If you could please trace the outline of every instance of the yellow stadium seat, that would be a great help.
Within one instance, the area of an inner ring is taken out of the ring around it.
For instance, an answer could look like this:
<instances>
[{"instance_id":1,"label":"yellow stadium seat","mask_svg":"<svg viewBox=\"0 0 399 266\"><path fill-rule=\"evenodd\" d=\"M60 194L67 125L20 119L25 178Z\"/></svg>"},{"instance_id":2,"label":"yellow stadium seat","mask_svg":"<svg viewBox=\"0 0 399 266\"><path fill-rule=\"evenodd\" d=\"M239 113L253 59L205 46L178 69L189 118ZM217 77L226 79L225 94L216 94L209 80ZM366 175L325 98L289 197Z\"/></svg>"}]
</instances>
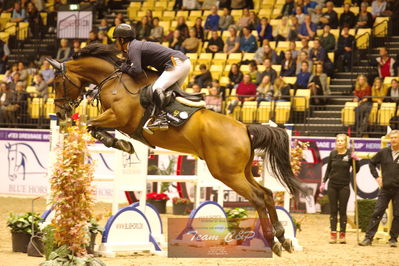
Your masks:
<instances>
[{"instance_id":1,"label":"yellow stadium seat","mask_svg":"<svg viewBox=\"0 0 399 266\"><path fill-rule=\"evenodd\" d=\"M368 120L369 124L376 124L377 120L378 107L378 103L373 103L372 108L369 115L369 119Z\"/></svg>"},{"instance_id":2,"label":"yellow stadium seat","mask_svg":"<svg viewBox=\"0 0 399 266\"><path fill-rule=\"evenodd\" d=\"M283 79L285 83L289 84L293 84L292 85L296 83L296 79L298 78L295 77L282 77L282 79ZM274 64L272 67L274 68ZM280 69L281 71L281 68Z\"/></svg>"},{"instance_id":3,"label":"yellow stadium seat","mask_svg":"<svg viewBox=\"0 0 399 266\"><path fill-rule=\"evenodd\" d=\"M170 28L171 30L175 30L177 26L177 22L178 21L174 20L170 22L172 23L171 24Z\"/></svg>"},{"instance_id":4,"label":"yellow stadium seat","mask_svg":"<svg viewBox=\"0 0 399 266\"><path fill-rule=\"evenodd\" d=\"M128 10L128 18L132 20L137 19L138 8L134 7L129 7Z\"/></svg>"},{"instance_id":5,"label":"yellow stadium seat","mask_svg":"<svg viewBox=\"0 0 399 266\"><path fill-rule=\"evenodd\" d=\"M212 53L200 53L199 57L198 58L197 63L202 64L210 65L210 64L212 60Z\"/></svg>"},{"instance_id":6,"label":"yellow stadium seat","mask_svg":"<svg viewBox=\"0 0 399 266\"><path fill-rule=\"evenodd\" d=\"M202 18L203 16L203 21L205 21L207 16L211 14L211 11L209 10L204 10L203 13Z\"/></svg>"},{"instance_id":7,"label":"yellow stadium seat","mask_svg":"<svg viewBox=\"0 0 399 266\"><path fill-rule=\"evenodd\" d=\"M232 53L228 56L227 63L229 64L238 63L240 62L242 58L242 54L240 53Z\"/></svg>"},{"instance_id":8,"label":"yellow stadium seat","mask_svg":"<svg viewBox=\"0 0 399 266\"><path fill-rule=\"evenodd\" d=\"M237 120L240 120L241 109L240 105L237 105L234 109L233 113L227 115ZM227 108L229 105L229 101L226 106Z\"/></svg>"},{"instance_id":9,"label":"yellow stadium seat","mask_svg":"<svg viewBox=\"0 0 399 266\"><path fill-rule=\"evenodd\" d=\"M51 113L55 113L55 108L54 99L52 98L48 98L46 103L45 106L45 110L44 115L45 113L45 118L50 118L49 115Z\"/></svg>"},{"instance_id":10,"label":"yellow stadium seat","mask_svg":"<svg viewBox=\"0 0 399 266\"><path fill-rule=\"evenodd\" d=\"M351 7L350 10L351 11L356 15L358 15L359 11L359 7Z\"/></svg>"},{"instance_id":11,"label":"yellow stadium seat","mask_svg":"<svg viewBox=\"0 0 399 266\"><path fill-rule=\"evenodd\" d=\"M10 33L8 34L13 36L16 35L16 31L17 29L16 24L18 23L12 22L7 22L5 26L5 32Z\"/></svg>"},{"instance_id":12,"label":"yellow stadium seat","mask_svg":"<svg viewBox=\"0 0 399 266\"><path fill-rule=\"evenodd\" d=\"M18 37L17 35L18 40L24 40L28 37L29 27L29 23L27 22L19 22L18 33Z\"/></svg>"},{"instance_id":13,"label":"yellow stadium seat","mask_svg":"<svg viewBox=\"0 0 399 266\"><path fill-rule=\"evenodd\" d=\"M356 39L356 44L358 49L367 49L369 46L369 38L371 33L371 29L358 29L356 36L357 40Z\"/></svg>"},{"instance_id":14,"label":"yellow stadium seat","mask_svg":"<svg viewBox=\"0 0 399 266\"><path fill-rule=\"evenodd\" d=\"M184 16L182 17L187 18L189 15L189 11L186 11L181 10L177 11L176 17Z\"/></svg>"},{"instance_id":15,"label":"yellow stadium seat","mask_svg":"<svg viewBox=\"0 0 399 266\"><path fill-rule=\"evenodd\" d=\"M213 76L213 72L223 72L223 66L221 65L216 65L212 64L210 67L210 70Z\"/></svg>"},{"instance_id":16,"label":"yellow stadium seat","mask_svg":"<svg viewBox=\"0 0 399 266\"><path fill-rule=\"evenodd\" d=\"M142 7L140 8L145 9L152 9L154 6L154 2L150 1L146 1L142 3Z\"/></svg>"},{"instance_id":17,"label":"yellow stadium seat","mask_svg":"<svg viewBox=\"0 0 399 266\"><path fill-rule=\"evenodd\" d=\"M48 13L46 12L40 12L40 15L42 19L43 25L47 26L45 25L47 25L47 21Z\"/></svg>"},{"instance_id":18,"label":"yellow stadium seat","mask_svg":"<svg viewBox=\"0 0 399 266\"><path fill-rule=\"evenodd\" d=\"M395 115L396 107L396 103L382 103L378 114L378 124L384 126L390 125L389 124L389 122L391 118Z\"/></svg>"},{"instance_id":19,"label":"yellow stadium seat","mask_svg":"<svg viewBox=\"0 0 399 266\"><path fill-rule=\"evenodd\" d=\"M224 87L228 84L229 84L230 81L228 77L224 76L222 76L219 81L220 85Z\"/></svg>"},{"instance_id":20,"label":"yellow stadium seat","mask_svg":"<svg viewBox=\"0 0 399 266\"><path fill-rule=\"evenodd\" d=\"M198 54L196 53L188 53L185 55L191 59L198 59Z\"/></svg>"},{"instance_id":21,"label":"yellow stadium seat","mask_svg":"<svg viewBox=\"0 0 399 266\"><path fill-rule=\"evenodd\" d=\"M330 59L333 64L334 62L334 52L329 52L328 55L329 60Z\"/></svg>"},{"instance_id":22,"label":"yellow stadium seat","mask_svg":"<svg viewBox=\"0 0 399 266\"><path fill-rule=\"evenodd\" d=\"M224 76L228 76L228 74L231 68L231 65L230 64L226 64L224 68L223 74Z\"/></svg>"},{"instance_id":23,"label":"yellow stadium seat","mask_svg":"<svg viewBox=\"0 0 399 266\"><path fill-rule=\"evenodd\" d=\"M169 17L175 18L175 11L164 11L163 13L163 17ZM161 19L164 20L163 18Z\"/></svg>"},{"instance_id":24,"label":"yellow stadium seat","mask_svg":"<svg viewBox=\"0 0 399 266\"><path fill-rule=\"evenodd\" d=\"M141 2L130 2L129 7L133 7L139 9L141 6Z\"/></svg>"},{"instance_id":25,"label":"yellow stadium seat","mask_svg":"<svg viewBox=\"0 0 399 266\"><path fill-rule=\"evenodd\" d=\"M273 27L277 26L277 25L281 24L281 19L271 19L270 21L270 25Z\"/></svg>"},{"instance_id":26,"label":"yellow stadium seat","mask_svg":"<svg viewBox=\"0 0 399 266\"><path fill-rule=\"evenodd\" d=\"M264 8L260 10L258 15L261 19L261 17L265 17L269 18L272 12L272 9L268 8Z\"/></svg>"},{"instance_id":27,"label":"yellow stadium seat","mask_svg":"<svg viewBox=\"0 0 399 266\"><path fill-rule=\"evenodd\" d=\"M270 41L269 44L272 49L275 49L277 44L277 42L275 41Z\"/></svg>"},{"instance_id":28,"label":"yellow stadium seat","mask_svg":"<svg viewBox=\"0 0 399 266\"><path fill-rule=\"evenodd\" d=\"M214 57L212 61L212 64L222 65L222 66L226 63L227 59L227 54L225 53L216 53L215 52Z\"/></svg>"},{"instance_id":29,"label":"yellow stadium seat","mask_svg":"<svg viewBox=\"0 0 399 266\"><path fill-rule=\"evenodd\" d=\"M260 72L266 71L265 70L265 66L263 65L257 65L259 73Z\"/></svg>"},{"instance_id":30,"label":"yellow stadium seat","mask_svg":"<svg viewBox=\"0 0 399 266\"><path fill-rule=\"evenodd\" d=\"M4 41L3 42L7 43L10 35L8 32L0 32L0 40Z\"/></svg>"},{"instance_id":31,"label":"yellow stadium seat","mask_svg":"<svg viewBox=\"0 0 399 266\"><path fill-rule=\"evenodd\" d=\"M279 75L281 71L281 65L272 65L272 67L277 73ZM296 82L296 78L295 80L294 84ZM289 77L285 77L283 78L287 78ZM288 78L287 80L289 80Z\"/></svg>"},{"instance_id":32,"label":"yellow stadium seat","mask_svg":"<svg viewBox=\"0 0 399 266\"><path fill-rule=\"evenodd\" d=\"M170 32L169 31L171 22L170 24L170 21L161 21L160 20L159 25L163 27L164 33Z\"/></svg>"},{"instance_id":33,"label":"yellow stadium seat","mask_svg":"<svg viewBox=\"0 0 399 266\"><path fill-rule=\"evenodd\" d=\"M375 19L373 31L375 37L383 37L387 36L388 32L389 20L391 18L387 17L378 17Z\"/></svg>"},{"instance_id":34,"label":"yellow stadium seat","mask_svg":"<svg viewBox=\"0 0 399 266\"><path fill-rule=\"evenodd\" d=\"M233 10L232 9L231 14L233 17L237 16L241 17L242 15L242 9L236 9L238 10Z\"/></svg>"},{"instance_id":35,"label":"yellow stadium seat","mask_svg":"<svg viewBox=\"0 0 399 266\"><path fill-rule=\"evenodd\" d=\"M310 89L298 89L296 92L296 97L294 97L294 106L293 106L295 111L304 111L308 109L309 107L309 102L311 94L311 93Z\"/></svg>"},{"instance_id":36,"label":"yellow stadium seat","mask_svg":"<svg viewBox=\"0 0 399 266\"><path fill-rule=\"evenodd\" d=\"M36 93L36 87L32 86L27 86L26 91L28 93Z\"/></svg>"},{"instance_id":37,"label":"yellow stadium seat","mask_svg":"<svg viewBox=\"0 0 399 266\"><path fill-rule=\"evenodd\" d=\"M142 17L146 16L146 11L144 10L140 10L142 11L138 11L137 14L138 18L140 18L140 21Z\"/></svg>"},{"instance_id":38,"label":"yellow stadium seat","mask_svg":"<svg viewBox=\"0 0 399 266\"><path fill-rule=\"evenodd\" d=\"M257 118L256 118L258 123L267 123L271 119L275 101L262 101L262 103L261 101L257 110Z\"/></svg>"},{"instance_id":39,"label":"yellow stadium seat","mask_svg":"<svg viewBox=\"0 0 399 266\"><path fill-rule=\"evenodd\" d=\"M252 123L254 122L256 118L257 102L255 101L247 101L243 103L241 110L241 116L242 122L247 123Z\"/></svg>"},{"instance_id":40,"label":"yellow stadium seat","mask_svg":"<svg viewBox=\"0 0 399 266\"><path fill-rule=\"evenodd\" d=\"M242 74L247 74L249 71L249 65L241 65L240 70L244 73Z\"/></svg>"},{"instance_id":41,"label":"yellow stadium seat","mask_svg":"<svg viewBox=\"0 0 399 266\"><path fill-rule=\"evenodd\" d=\"M255 53L245 53L242 60L254 60Z\"/></svg>"},{"instance_id":42,"label":"yellow stadium seat","mask_svg":"<svg viewBox=\"0 0 399 266\"><path fill-rule=\"evenodd\" d=\"M202 17L202 11L200 10L194 10L190 11L190 18L194 18L194 20L198 18L198 17Z\"/></svg>"},{"instance_id":43,"label":"yellow stadium seat","mask_svg":"<svg viewBox=\"0 0 399 266\"><path fill-rule=\"evenodd\" d=\"M399 77L385 77L383 83L385 86L390 86L393 79L395 79L399 81Z\"/></svg>"},{"instance_id":44,"label":"yellow stadium seat","mask_svg":"<svg viewBox=\"0 0 399 266\"><path fill-rule=\"evenodd\" d=\"M287 122L289 120L291 108L291 102L278 102L276 103L275 116L275 122L279 124L283 124Z\"/></svg>"},{"instance_id":45,"label":"yellow stadium seat","mask_svg":"<svg viewBox=\"0 0 399 266\"><path fill-rule=\"evenodd\" d=\"M358 102L346 102L344 107L341 112L341 116L343 125L345 126L349 126L354 125L356 120L355 115L355 108L357 108L358 104Z\"/></svg>"},{"instance_id":46,"label":"yellow stadium seat","mask_svg":"<svg viewBox=\"0 0 399 266\"><path fill-rule=\"evenodd\" d=\"M175 4L174 1L168 1L168 8L169 10L173 10L174 4Z\"/></svg>"},{"instance_id":47,"label":"yellow stadium seat","mask_svg":"<svg viewBox=\"0 0 399 266\"><path fill-rule=\"evenodd\" d=\"M30 117L33 119L38 119L41 115L42 112L41 112L43 100L42 98L33 98L31 104L30 113Z\"/></svg>"},{"instance_id":48,"label":"yellow stadium seat","mask_svg":"<svg viewBox=\"0 0 399 266\"><path fill-rule=\"evenodd\" d=\"M8 12L3 12L0 14L0 18L11 19L12 13Z\"/></svg>"},{"instance_id":49,"label":"yellow stadium seat","mask_svg":"<svg viewBox=\"0 0 399 266\"><path fill-rule=\"evenodd\" d=\"M202 88L200 92L204 95L206 96L209 95L209 90L206 88Z\"/></svg>"},{"instance_id":50,"label":"yellow stadium seat","mask_svg":"<svg viewBox=\"0 0 399 266\"><path fill-rule=\"evenodd\" d=\"M167 9L168 3L166 2L161 2L157 1L155 4L155 8L159 8L157 9L162 10Z\"/></svg>"}]
</instances>

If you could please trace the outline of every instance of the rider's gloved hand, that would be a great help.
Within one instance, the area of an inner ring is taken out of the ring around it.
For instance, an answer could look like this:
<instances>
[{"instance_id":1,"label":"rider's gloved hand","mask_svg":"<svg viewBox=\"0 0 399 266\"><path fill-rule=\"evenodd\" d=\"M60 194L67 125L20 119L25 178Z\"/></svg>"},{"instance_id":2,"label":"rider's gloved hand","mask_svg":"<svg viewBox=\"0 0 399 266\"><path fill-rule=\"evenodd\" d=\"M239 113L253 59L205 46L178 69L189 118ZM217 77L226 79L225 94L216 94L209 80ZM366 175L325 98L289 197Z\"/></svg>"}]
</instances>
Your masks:
<instances>
[{"instance_id":1,"label":"rider's gloved hand","mask_svg":"<svg viewBox=\"0 0 399 266\"><path fill-rule=\"evenodd\" d=\"M130 68L130 64L129 64L125 62L123 62L120 67L121 71L124 73L128 73L128 72Z\"/></svg>"}]
</instances>

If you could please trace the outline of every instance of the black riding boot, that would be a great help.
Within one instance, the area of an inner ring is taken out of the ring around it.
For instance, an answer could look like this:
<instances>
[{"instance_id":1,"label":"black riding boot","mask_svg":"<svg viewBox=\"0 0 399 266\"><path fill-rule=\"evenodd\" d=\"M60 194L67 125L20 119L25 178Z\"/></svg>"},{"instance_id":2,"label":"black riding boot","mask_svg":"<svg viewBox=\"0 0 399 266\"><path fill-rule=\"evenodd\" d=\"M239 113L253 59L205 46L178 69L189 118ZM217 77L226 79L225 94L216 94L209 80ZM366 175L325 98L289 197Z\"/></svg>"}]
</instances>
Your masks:
<instances>
[{"instance_id":1,"label":"black riding boot","mask_svg":"<svg viewBox=\"0 0 399 266\"><path fill-rule=\"evenodd\" d=\"M157 115L148 123L147 128L151 130L167 130L169 126L168 123L167 116L166 118L166 113L163 109L165 104L165 100L166 98L163 91L159 90L155 90L153 95L155 104L156 104L156 107L159 111Z\"/></svg>"}]
</instances>

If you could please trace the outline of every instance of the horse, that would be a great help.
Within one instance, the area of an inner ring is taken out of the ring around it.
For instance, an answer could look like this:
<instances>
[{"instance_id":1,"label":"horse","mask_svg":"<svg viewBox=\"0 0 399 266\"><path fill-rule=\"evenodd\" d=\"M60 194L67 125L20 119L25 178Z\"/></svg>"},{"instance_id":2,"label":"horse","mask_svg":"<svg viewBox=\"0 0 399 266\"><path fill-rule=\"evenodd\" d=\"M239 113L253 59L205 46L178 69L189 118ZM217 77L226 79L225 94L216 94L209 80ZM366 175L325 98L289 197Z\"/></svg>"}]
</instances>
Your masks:
<instances>
[{"instance_id":1,"label":"horse","mask_svg":"<svg viewBox=\"0 0 399 266\"><path fill-rule=\"evenodd\" d=\"M284 238L284 229L277 216L272 191L259 184L252 175L251 168L255 149L264 151L272 174L295 195L302 190L299 181L295 178L291 168L289 149L289 138L285 130L281 128L262 125L246 125L225 115L206 109L200 109L194 113L186 123L179 127L170 127L165 131L155 131L152 135L143 130L143 135L147 143L151 145L184 153L192 154L205 161L213 177L219 180L252 203L258 213L263 233L269 242L274 253L280 256L283 248L289 252L293 252L292 240ZM60 63L52 59L47 59L56 71L54 83L56 110L58 116L64 119L72 114L73 109L79 103L79 99L84 93L84 87L89 84L97 84L100 89L99 97L103 111L99 116L87 122L91 130L97 130L103 128L112 128L131 136L136 130L145 111L140 102L140 89L154 82L160 74L154 71L146 70L135 78L118 71L118 62L117 51L109 46L98 44L85 46L72 60ZM274 241L274 235L278 240Z\"/></svg>"}]
</instances>

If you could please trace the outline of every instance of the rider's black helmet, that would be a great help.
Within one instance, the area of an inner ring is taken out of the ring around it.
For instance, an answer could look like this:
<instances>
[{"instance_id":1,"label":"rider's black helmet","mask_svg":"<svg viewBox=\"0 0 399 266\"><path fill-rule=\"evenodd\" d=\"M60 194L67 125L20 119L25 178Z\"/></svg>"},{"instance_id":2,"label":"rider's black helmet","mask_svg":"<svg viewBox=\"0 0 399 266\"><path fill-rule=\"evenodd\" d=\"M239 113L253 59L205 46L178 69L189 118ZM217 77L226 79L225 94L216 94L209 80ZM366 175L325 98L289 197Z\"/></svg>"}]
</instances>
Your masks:
<instances>
[{"instance_id":1,"label":"rider's black helmet","mask_svg":"<svg viewBox=\"0 0 399 266\"><path fill-rule=\"evenodd\" d=\"M113 33L113 39L120 38L131 40L135 39L136 34L134 29L131 25L127 24L119 24L121 25L116 26Z\"/></svg>"}]
</instances>

